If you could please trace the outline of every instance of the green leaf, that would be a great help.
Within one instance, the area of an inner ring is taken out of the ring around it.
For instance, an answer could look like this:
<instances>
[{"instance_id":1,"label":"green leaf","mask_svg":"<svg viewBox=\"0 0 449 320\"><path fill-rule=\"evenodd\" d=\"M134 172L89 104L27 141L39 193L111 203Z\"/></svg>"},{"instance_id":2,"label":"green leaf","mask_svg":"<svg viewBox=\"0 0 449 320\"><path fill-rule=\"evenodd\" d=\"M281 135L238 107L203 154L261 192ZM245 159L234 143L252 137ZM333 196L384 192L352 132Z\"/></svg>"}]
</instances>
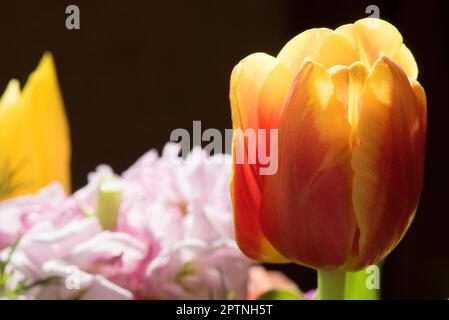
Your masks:
<instances>
[{"instance_id":1,"label":"green leaf","mask_svg":"<svg viewBox=\"0 0 449 320\"><path fill-rule=\"evenodd\" d=\"M277 289L266 292L257 298L257 300L303 300L303 298L301 294L300 293L285 289Z\"/></svg>"},{"instance_id":2,"label":"green leaf","mask_svg":"<svg viewBox=\"0 0 449 320\"><path fill-rule=\"evenodd\" d=\"M380 289L368 288L367 283L367 279L369 282L369 277L374 276L372 270L366 268L356 272L348 272L346 276L345 293L345 300L380 300ZM376 265L381 271L381 263ZM380 272L378 276L380 277Z\"/></svg>"},{"instance_id":3,"label":"green leaf","mask_svg":"<svg viewBox=\"0 0 449 320\"><path fill-rule=\"evenodd\" d=\"M50 284L55 284L59 283L59 279L56 277L49 277L47 278L39 279L29 284L25 284L25 283L20 286L17 291L21 294L25 293L32 289L36 287L43 286L52 285Z\"/></svg>"},{"instance_id":4,"label":"green leaf","mask_svg":"<svg viewBox=\"0 0 449 320\"><path fill-rule=\"evenodd\" d=\"M10 263L12 256L16 249L20 241L20 236L10 248L7 256L5 261L0 261L0 276L3 276L7 265Z\"/></svg>"}]
</instances>

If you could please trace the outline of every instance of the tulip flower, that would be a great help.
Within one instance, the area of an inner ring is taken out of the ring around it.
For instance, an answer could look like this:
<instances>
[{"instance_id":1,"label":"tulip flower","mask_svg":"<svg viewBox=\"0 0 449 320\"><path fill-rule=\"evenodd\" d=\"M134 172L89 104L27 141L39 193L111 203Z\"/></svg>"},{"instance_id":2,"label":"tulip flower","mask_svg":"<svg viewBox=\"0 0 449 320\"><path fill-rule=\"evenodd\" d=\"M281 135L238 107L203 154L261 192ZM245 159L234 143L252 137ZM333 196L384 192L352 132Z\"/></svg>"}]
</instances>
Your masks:
<instances>
[{"instance_id":1,"label":"tulip flower","mask_svg":"<svg viewBox=\"0 0 449 320\"><path fill-rule=\"evenodd\" d=\"M368 18L331 30L323 28L307 30L290 40L275 57L264 53L252 54L241 61L234 69L231 76L230 93L233 125L234 129L278 129L279 141L259 139L257 147L269 150L278 142L279 158L277 173L270 175L261 175L259 169L265 165L260 162L234 163L231 187L236 237L240 248L247 256L257 260L276 263L293 262L327 272L359 270L386 257L401 240L413 219L418 205L422 186L426 127L426 100L424 90L417 81L418 69L412 53L403 43L401 34L394 26L383 20ZM240 144L248 148L248 140L235 137L233 149L235 159ZM344 281L340 278L339 285L344 287Z\"/></svg>"},{"instance_id":2,"label":"tulip flower","mask_svg":"<svg viewBox=\"0 0 449 320\"><path fill-rule=\"evenodd\" d=\"M48 52L43 57L36 71L32 73L21 92L18 80L11 80L0 100L0 199L9 198L23 194L33 193L49 183L56 181L62 184L66 192L70 192L70 149L69 130L55 70L53 59Z\"/></svg>"}]
</instances>

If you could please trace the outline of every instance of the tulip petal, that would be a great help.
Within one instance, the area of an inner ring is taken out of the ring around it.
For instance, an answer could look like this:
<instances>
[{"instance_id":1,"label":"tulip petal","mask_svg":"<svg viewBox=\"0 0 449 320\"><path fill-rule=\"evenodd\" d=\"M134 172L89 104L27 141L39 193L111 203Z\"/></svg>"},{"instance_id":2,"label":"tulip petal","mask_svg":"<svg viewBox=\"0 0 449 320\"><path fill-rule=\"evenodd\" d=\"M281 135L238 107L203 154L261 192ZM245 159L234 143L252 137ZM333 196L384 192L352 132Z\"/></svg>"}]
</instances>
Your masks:
<instances>
[{"instance_id":1,"label":"tulip petal","mask_svg":"<svg viewBox=\"0 0 449 320\"><path fill-rule=\"evenodd\" d=\"M349 41L343 36L337 33L332 32L324 41L321 47L318 52L318 55L315 61L320 63L327 69L333 66L338 65L345 65L349 66L354 62L358 60L358 55L355 49L351 45Z\"/></svg>"},{"instance_id":2,"label":"tulip petal","mask_svg":"<svg viewBox=\"0 0 449 320\"><path fill-rule=\"evenodd\" d=\"M393 57L402 45L402 37L398 30L391 24L381 19L370 18L366 18L357 21L351 25L345 25L337 28L335 32L344 36L351 44L356 46L359 56L359 60L365 63L369 66L372 66L382 52Z\"/></svg>"},{"instance_id":3,"label":"tulip petal","mask_svg":"<svg viewBox=\"0 0 449 320\"><path fill-rule=\"evenodd\" d=\"M282 63L278 63L273 69L267 77L261 89L258 104L259 128L269 129L272 128L277 128L280 114L282 113L282 108L290 87L293 81L293 75Z\"/></svg>"},{"instance_id":4,"label":"tulip petal","mask_svg":"<svg viewBox=\"0 0 449 320\"><path fill-rule=\"evenodd\" d=\"M24 120L24 109L20 100L20 83L16 80L11 80L8 85L0 101L0 198L9 198L32 191L30 188L36 180L36 170L31 159L31 132L29 127Z\"/></svg>"},{"instance_id":5,"label":"tulip petal","mask_svg":"<svg viewBox=\"0 0 449 320\"><path fill-rule=\"evenodd\" d=\"M417 79L418 75L418 67L413 55L409 49L403 44L401 46L394 56L392 57L395 62L400 65L403 70L407 75L409 77L415 80Z\"/></svg>"},{"instance_id":6,"label":"tulip petal","mask_svg":"<svg viewBox=\"0 0 449 320\"><path fill-rule=\"evenodd\" d=\"M397 244L412 220L418 204L422 184L424 156L425 126L425 104L417 86L416 95L406 75L397 64L383 55L375 64L366 81L366 86L361 102L359 120L356 133L359 144L353 151L352 166L354 171L353 186L353 206L360 232L359 245L359 260L355 269L361 268L385 257Z\"/></svg>"},{"instance_id":7,"label":"tulip petal","mask_svg":"<svg viewBox=\"0 0 449 320\"><path fill-rule=\"evenodd\" d=\"M277 57L280 62L281 62L295 75L297 74L306 57L309 57L316 61L321 48L325 40L332 34L332 30L325 28L315 28L303 32L292 39L282 48Z\"/></svg>"},{"instance_id":8,"label":"tulip petal","mask_svg":"<svg viewBox=\"0 0 449 320\"><path fill-rule=\"evenodd\" d=\"M337 97L347 108L347 113L348 119L353 129L357 127L359 111L360 101L368 72L363 63L357 61L348 67L344 66L339 66L328 69L335 84Z\"/></svg>"},{"instance_id":9,"label":"tulip petal","mask_svg":"<svg viewBox=\"0 0 449 320\"><path fill-rule=\"evenodd\" d=\"M279 62L273 57L264 53L254 53L242 60L232 71L230 83L230 97L233 125L234 129L239 128L243 130L250 128L256 128L259 126L258 117L258 102L261 89L268 75Z\"/></svg>"},{"instance_id":10,"label":"tulip petal","mask_svg":"<svg viewBox=\"0 0 449 320\"><path fill-rule=\"evenodd\" d=\"M331 268L340 266L346 262L351 252L356 228L352 211L351 196L352 171L350 165L350 126L348 122L345 108L337 99L333 82L330 76L322 66L307 59L292 86L279 124L280 136L279 168L277 173L266 177L260 218L263 232L276 249L292 261L317 268Z\"/></svg>"},{"instance_id":11,"label":"tulip petal","mask_svg":"<svg viewBox=\"0 0 449 320\"><path fill-rule=\"evenodd\" d=\"M37 69L30 77L22 92L16 79L11 81L0 101L0 147L2 151L0 162L0 176L7 177L9 181L0 181L0 189L5 188L5 194L0 190L3 197L12 197L27 193L33 193L49 183L56 181L60 182L66 191L70 192L70 144L67 120L65 116L62 100L57 82L53 61L50 54L45 54Z\"/></svg>"},{"instance_id":12,"label":"tulip petal","mask_svg":"<svg viewBox=\"0 0 449 320\"><path fill-rule=\"evenodd\" d=\"M269 262L285 262L285 260L272 246L263 234L259 222L259 208L261 199L262 185L257 163L248 163L247 139L238 139L238 135L234 133L233 148L234 162L231 183L231 192L234 216L234 224L236 239L241 250L248 256L257 260ZM261 96L266 97L263 108L268 111L274 111L273 115L277 114L276 109L280 107L270 105L269 102L280 101L279 96L274 96L267 92L262 95L261 92L265 82L271 73L275 74L274 79L278 78L277 73L283 71L275 71L280 64L276 59L266 54L256 53L246 58L235 67L231 76L230 95L233 123L234 129L259 129L259 100ZM236 162L236 153L243 149L244 160L241 164ZM270 118L263 118L267 125L267 121L271 123Z\"/></svg>"},{"instance_id":13,"label":"tulip petal","mask_svg":"<svg viewBox=\"0 0 449 320\"><path fill-rule=\"evenodd\" d=\"M38 163L38 168L36 172L38 178L36 182L33 186L33 190L35 191L52 182L57 181L61 183L66 192L70 192L70 141L68 124L58 83L52 55L47 52L42 59L36 71L31 74L23 90L21 102L23 104L25 120L29 126L32 133L31 141L32 151L29 156L33 158L32 161Z\"/></svg>"},{"instance_id":14,"label":"tulip petal","mask_svg":"<svg viewBox=\"0 0 449 320\"><path fill-rule=\"evenodd\" d=\"M10 108L16 104L20 96L20 86L19 82L15 79L14 79L9 82L7 87L5 91L0 100L0 112L6 112L7 109Z\"/></svg>"},{"instance_id":15,"label":"tulip petal","mask_svg":"<svg viewBox=\"0 0 449 320\"><path fill-rule=\"evenodd\" d=\"M341 35L350 43L354 50L359 54L358 41L356 35L354 31L354 25L352 24L345 24L335 29L334 33Z\"/></svg>"}]
</instances>

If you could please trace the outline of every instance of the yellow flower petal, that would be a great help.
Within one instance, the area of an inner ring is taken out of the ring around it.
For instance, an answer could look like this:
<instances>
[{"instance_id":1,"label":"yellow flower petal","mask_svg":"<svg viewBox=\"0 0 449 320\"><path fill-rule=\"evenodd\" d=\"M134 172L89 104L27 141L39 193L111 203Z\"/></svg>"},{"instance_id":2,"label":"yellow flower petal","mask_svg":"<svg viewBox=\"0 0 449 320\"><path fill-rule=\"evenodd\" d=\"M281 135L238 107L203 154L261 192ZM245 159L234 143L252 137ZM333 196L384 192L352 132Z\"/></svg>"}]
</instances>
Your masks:
<instances>
[{"instance_id":1,"label":"yellow flower petal","mask_svg":"<svg viewBox=\"0 0 449 320\"><path fill-rule=\"evenodd\" d=\"M367 79L361 102L359 120L356 133L359 144L353 151L352 166L354 171L353 186L353 205L360 232L359 247L359 259L357 269L380 260L391 251L398 242L409 225L417 207L422 186L424 156L425 128L425 115L422 111L423 107L417 102L422 100L415 93L406 75L399 66L384 55L375 64Z\"/></svg>"},{"instance_id":2,"label":"yellow flower petal","mask_svg":"<svg viewBox=\"0 0 449 320\"><path fill-rule=\"evenodd\" d=\"M240 143L237 143L237 136L234 134L233 147L233 153L234 161L231 181L231 193L234 217L234 224L236 240L241 250L248 256L254 259L267 262L282 262L286 261L272 246L261 231L259 220L259 208L261 197L261 177L258 172L258 163L250 164L246 153L247 147L246 140L243 141L245 156L244 163L236 164L236 148L240 148ZM234 129L258 129L260 124L259 117L259 103L263 109L268 111L273 115L261 118L266 125L272 116L276 116L276 111L280 107L275 105L279 99L279 95L273 95L269 92L261 94L267 78L278 79L278 75L284 74L280 64L274 57L261 53L255 53L242 60L233 70L230 83L230 96L233 125ZM273 83L273 79L268 82ZM260 103L261 98L264 103Z\"/></svg>"},{"instance_id":3,"label":"yellow flower petal","mask_svg":"<svg viewBox=\"0 0 449 320\"><path fill-rule=\"evenodd\" d=\"M359 58L357 52L346 38L338 33L332 32L324 41L320 49L319 49L317 57L314 60L320 63L327 69L333 66L338 65L344 65L349 66Z\"/></svg>"},{"instance_id":4,"label":"yellow flower petal","mask_svg":"<svg viewBox=\"0 0 449 320\"><path fill-rule=\"evenodd\" d=\"M370 18L366 18L357 21L351 25L345 25L336 29L335 32L344 36L351 44L357 48L359 59L368 66L372 66L382 52L389 56L394 56L401 46L402 44L402 37L398 30L391 24L381 19Z\"/></svg>"},{"instance_id":5,"label":"yellow flower petal","mask_svg":"<svg viewBox=\"0 0 449 320\"><path fill-rule=\"evenodd\" d=\"M263 85L268 75L279 62L273 57L264 53L254 53L241 61L232 71L230 83L230 96L232 116L234 129L238 128L242 129L251 128L257 128L259 124L258 121L258 105L259 95Z\"/></svg>"},{"instance_id":6,"label":"yellow flower petal","mask_svg":"<svg viewBox=\"0 0 449 320\"><path fill-rule=\"evenodd\" d=\"M394 56L392 57L394 61L400 65L403 70L408 76L409 77L415 80L417 79L418 75L418 67L413 55L409 49L403 44L401 46Z\"/></svg>"},{"instance_id":7,"label":"yellow flower petal","mask_svg":"<svg viewBox=\"0 0 449 320\"><path fill-rule=\"evenodd\" d=\"M282 64L278 63L268 75L261 89L258 101L259 128L263 128L267 129L272 128L277 128L280 114L281 114L283 105L293 80L293 76L289 70Z\"/></svg>"},{"instance_id":8,"label":"yellow flower petal","mask_svg":"<svg viewBox=\"0 0 449 320\"><path fill-rule=\"evenodd\" d=\"M29 192L32 182L36 180L35 170L31 164L31 145L30 141L31 135L30 128L26 124L24 120L24 109L20 100L20 85L18 81L13 78L9 83L0 101L0 195L0 199L11 197L24 193Z\"/></svg>"},{"instance_id":9,"label":"yellow flower petal","mask_svg":"<svg viewBox=\"0 0 449 320\"><path fill-rule=\"evenodd\" d=\"M52 56L48 52L42 59L37 69L30 76L21 94L18 83L14 81L10 83L0 102L0 147L3 151L0 155L0 168L12 174L13 190L6 196L10 197L26 193L32 193L52 182L60 182L66 191L70 193L70 150L69 129L59 88ZM8 176L2 173L3 177Z\"/></svg>"},{"instance_id":10,"label":"yellow flower petal","mask_svg":"<svg viewBox=\"0 0 449 320\"><path fill-rule=\"evenodd\" d=\"M32 129L33 138L33 157L37 158L40 164L39 169L39 180L37 188L52 182L59 181L66 191L70 193L70 145L69 130L54 64L51 54L47 53L42 59L36 71L31 75L23 89L23 104L27 110L26 112L29 125Z\"/></svg>"},{"instance_id":11,"label":"yellow flower petal","mask_svg":"<svg viewBox=\"0 0 449 320\"><path fill-rule=\"evenodd\" d=\"M289 69L293 75L296 75L304 61L305 57L309 57L313 60L316 60L319 55L320 50L325 40L332 34L332 30L325 28L318 28L314 29L310 29L298 35L289 41L282 49L277 56L278 60L284 64Z\"/></svg>"},{"instance_id":12,"label":"yellow flower petal","mask_svg":"<svg viewBox=\"0 0 449 320\"><path fill-rule=\"evenodd\" d=\"M335 85L338 99L347 107L347 112L348 120L354 130L358 126L358 121L360 101L368 71L362 62L356 62L348 67L342 66L334 67L329 70Z\"/></svg>"}]
</instances>

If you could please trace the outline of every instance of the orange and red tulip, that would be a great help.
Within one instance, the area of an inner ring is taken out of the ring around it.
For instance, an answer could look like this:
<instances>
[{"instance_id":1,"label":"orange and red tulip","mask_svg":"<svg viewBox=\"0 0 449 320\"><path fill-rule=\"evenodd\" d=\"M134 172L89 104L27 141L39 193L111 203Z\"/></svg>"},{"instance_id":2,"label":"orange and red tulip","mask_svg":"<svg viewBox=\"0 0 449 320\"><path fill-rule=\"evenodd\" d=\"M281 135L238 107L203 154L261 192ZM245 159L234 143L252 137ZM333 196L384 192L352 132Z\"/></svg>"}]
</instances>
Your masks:
<instances>
[{"instance_id":1,"label":"orange and red tulip","mask_svg":"<svg viewBox=\"0 0 449 320\"><path fill-rule=\"evenodd\" d=\"M242 60L233 70L230 85L230 96L234 129L279 129L278 168L276 174L263 176L259 174L260 163L234 163L231 187L236 237L240 248L248 257L265 262L293 262L323 270L357 270L381 260L398 244L412 221L418 205L423 181L424 157L426 126L426 100L424 90L417 81L418 69L413 55L403 43L401 34L394 26L383 20L367 18L332 30L323 28L307 30L289 41L276 57L263 53L255 53ZM259 148L262 143L269 149L271 141L258 141ZM235 156L236 140L233 149Z\"/></svg>"}]
</instances>

